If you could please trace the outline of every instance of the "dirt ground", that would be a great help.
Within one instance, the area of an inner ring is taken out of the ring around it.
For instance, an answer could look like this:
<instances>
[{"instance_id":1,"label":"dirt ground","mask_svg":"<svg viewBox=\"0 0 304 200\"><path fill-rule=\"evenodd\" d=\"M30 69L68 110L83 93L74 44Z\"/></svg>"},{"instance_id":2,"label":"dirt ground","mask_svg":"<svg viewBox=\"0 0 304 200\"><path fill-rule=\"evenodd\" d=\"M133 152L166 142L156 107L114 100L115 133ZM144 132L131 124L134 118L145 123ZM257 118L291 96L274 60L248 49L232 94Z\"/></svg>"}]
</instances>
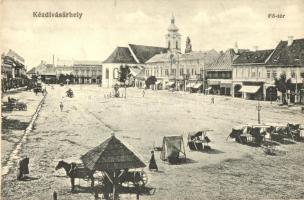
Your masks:
<instances>
[{"instance_id":1,"label":"dirt ground","mask_svg":"<svg viewBox=\"0 0 304 200\"><path fill-rule=\"evenodd\" d=\"M75 93L75 97L71 99L64 97L67 87L55 86L55 89L47 88L48 94L34 127L22 149L21 156L27 155L30 159L30 181L16 181L16 169L7 175L2 177L2 199L51 199L54 190L58 192L58 199L94 199L93 194L86 192L70 193L70 180L65 175L64 169L56 171L55 167L60 160L80 162L79 158L89 150L101 143L113 133L124 142L130 144L137 153L141 155L143 160L148 164L151 149L155 146L161 146L163 136L170 135L183 135L188 162L180 165L170 165L160 160L159 152L156 152L156 160L160 172L151 172L147 169L149 181L147 187L151 189L149 193L143 194L140 199L295 199L304 198L304 175L303 171L304 163L304 143L284 145L276 147L279 154L275 156L268 156L259 148L251 147L239 144L227 139L232 127L243 124L257 123L256 101L252 101L227 97L215 96L215 104L211 104L211 96L178 92L158 91L147 90L142 98L142 90L131 88L127 89L127 98L118 98L104 99L105 94L109 94L110 89L104 89L97 86L78 86L71 86ZM276 103L260 102L262 106L261 117L263 123L304 123L303 116L299 107L280 107ZM211 140L212 151L205 153L189 151L186 142L188 132L199 130L204 128L212 129L208 136ZM76 183L84 187L89 186L89 182L76 180ZM121 195L121 199L134 199L135 195ZM65 109L60 113L59 104L62 100Z\"/></svg>"}]
</instances>

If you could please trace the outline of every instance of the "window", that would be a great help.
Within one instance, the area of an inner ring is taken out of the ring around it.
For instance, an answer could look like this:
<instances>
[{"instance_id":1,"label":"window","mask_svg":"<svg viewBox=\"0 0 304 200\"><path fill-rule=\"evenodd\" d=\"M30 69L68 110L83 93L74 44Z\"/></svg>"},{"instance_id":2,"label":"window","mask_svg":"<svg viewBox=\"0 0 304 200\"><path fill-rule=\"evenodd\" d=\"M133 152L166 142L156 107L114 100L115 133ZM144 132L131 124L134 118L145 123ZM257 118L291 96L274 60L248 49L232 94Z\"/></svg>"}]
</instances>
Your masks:
<instances>
[{"instance_id":1,"label":"window","mask_svg":"<svg viewBox=\"0 0 304 200\"><path fill-rule=\"evenodd\" d=\"M106 69L106 79L109 79L109 69ZM82 72L83 72L83 71L82 70Z\"/></svg>"},{"instance_id":2,"label":"window","mask_svg":"<svg viewBox=\"0 0 304 200\"><path fill-rule=\"evenodd\" d=\"M184 73L184 69L182 67L180 70L180 75L181 77Z\"/></svg>"},{"instance_id":3,"label":"window","mask_svg":"<svg viewBox=\"0 0 304 200\"><path fill-rule=\"evenodd\" d=\"M269 70L267 70L267 77L268 79L271 78L271 71Z\"/></svg>"},{"instance_id":4,"label":"window","mask_svg":"<svg viewBox=\"0 0 304 200\"><path fill-rule=\"evenodd\" d=\"M170 49L170 41L168 41L168 49Z\"/></svg>"},{"instance_id":5,"label":"window","mask_svg":"<svg viewBox=\"0 0 304 200\"><path fill-rule=\"evenodd\" d=\"M187 73L189 76L190 72L190 69L187 69Z\"/></svg>"},{"instance_id":6,"label":"window","mask_svg":"<svg viewBox=\"0 0 304 200\"><path fill-rule=\"evenodd\" d=\"M291 70L291 78L296 78L296 75L295 70Z\"/></svg>"},{"instance_id":7,"label":"window","mask_svg":"<svg viewBox=\"0 0 304 200\"><path fill-rule=\"evenodd\" d=\"M168 76L169 74L169 73L168 69L165 69L165 76Z\"/></svg>"},{"instance_id":8,"label":"window","mask_svg":"<svg viewBox=\"0 0 304 200\"><path fill-rule=\"evenodd\" d=\"M191 74L192 76L194 73L194 69L192 67Z\"/></svg>"},{"instance_id":9,"label":"window","mask_svg":"<svg viewBox=\"0 0 304 200\"><path fill-rule=\"evenodd\" d=\"M176 41L176 49L180 49L178 47L178 41Z\"/></svg>"},{"instance_id":10,"label":"window","mask_svg":"<svg viewBox=\"0 0 304 200\"><path fill-rule=\"evenodd\" d=\"M113 79L117 79L118 77L118 68L114 68L113 73Z\"/></svg>"},{"instance_id":11,"label":"window","mask_svg":"<svg viewBox=\"0 0 304 200\"><path fill-rule=\"evenodd\" d=\"M272 72L272 76L273 78L277 78L277 74L276 70L273 70Z\"/></svg>"}]
</instances>

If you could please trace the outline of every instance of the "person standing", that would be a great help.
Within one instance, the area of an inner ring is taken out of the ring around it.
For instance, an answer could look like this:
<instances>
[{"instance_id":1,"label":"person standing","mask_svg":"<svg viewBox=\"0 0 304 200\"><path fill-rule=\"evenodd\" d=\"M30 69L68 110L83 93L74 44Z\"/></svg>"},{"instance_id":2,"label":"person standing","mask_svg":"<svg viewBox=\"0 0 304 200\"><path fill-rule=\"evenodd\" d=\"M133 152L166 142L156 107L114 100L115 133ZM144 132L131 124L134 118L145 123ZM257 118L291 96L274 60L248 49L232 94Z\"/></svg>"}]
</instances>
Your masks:
<instances>
[{"instance_id":1,"label":"person standing","mask_svg":"<svg viewBox=\"0 0 304 200\"><path fill-rule=\"evenodd\" d=\"M214 97L212 97L211 100L211 104L214 104Z\"/></svg>"},{"instance_id":2,"label":"person standing","mask_svg":"<svg viewBox=\"0 0 304 200\"><path fill-rule=\"evenodd\" d=\"M24 175L27 174L29 174L29 170L28 166L29 162L29 159L30 158L26 157L20 161L19 162L19 172L17 178L17 180L21 180L24 179Z\"/></svg>"},{"instance_id":3,"label":"person standing","mask_svg":"<svg viewBox=\"0 0 304 200\"><path fill-rule=\"evenodd\" d=\"M145 94L145 90L142 91L142 95L144 98Z\"/></svg>"},{"instance_id":4,"label":"person standing","mask_svg":"<svg viewBox=\"0 0 304 200\"><path fill-rule=\"evenodd\" d=\"M60 102L60 107L61 113L63 111L63 107L64 107L62 102Z\"/></svg>"},{"instance_id":5,"label":"person standing","mask_svg":"<svg viewBox=\"0 0 304 200\"><path fill-rule=\"evenodd\" d=\"M155 160L154 151L151 151L151 157L149 165L149 169L151 170L155 170L158 171L158 168Z\"/></svg>"}]
</instances>

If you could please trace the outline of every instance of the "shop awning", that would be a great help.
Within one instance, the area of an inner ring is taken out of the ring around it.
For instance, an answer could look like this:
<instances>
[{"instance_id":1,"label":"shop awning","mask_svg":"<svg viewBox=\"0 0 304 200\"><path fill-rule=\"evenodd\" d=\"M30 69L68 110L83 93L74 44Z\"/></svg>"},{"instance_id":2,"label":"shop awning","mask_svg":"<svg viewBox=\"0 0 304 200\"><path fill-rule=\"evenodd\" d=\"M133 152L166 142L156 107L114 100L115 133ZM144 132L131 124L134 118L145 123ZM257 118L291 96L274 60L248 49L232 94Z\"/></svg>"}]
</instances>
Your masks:
<instances>
[{"instance_id":1,"label":"shop awning","mask_svg":"<svg viewBox=\"0 0 304 200\"><path fill-rule=\"evenodd\" d=\"M208 85L220 85L220 81L210 80L208 80Z\"/></svg>"},{"instance_id":2,"label":"shop awning","mask_svg":"<svg viewBox=\"0 0 304 200\"><path fill-rule=\"evenodd\" d=\"M260 86L242 86L242 88L238 91L246 93L252 93L253 94L257 92L260 88Z\"/></svg>"},{"instance_id":3,"label":"shop awning","mask_svg":"<svg viewBox=\"0 0 304 200\"><path fill-rule=\"evenodd\" d=\"M156 84L157 85L162 83L162 81L156 81L155 85Z\"/></svg>"},{"instance_id":4,"label":"shop awning","mask_svg":"<svg viewBox=\"0 0 304 200\"><path fill-rule=\"evenodd\" d=\"M194 86L195 84L196 83L192 83L190 82L186 84L186 88L190 88Z\"/></svg>"},{"instance_id":5,"label":"shop awning","mask_svg":"<svg viewBox=\"0 0 304 200\"><path fill-rule=\"evenodd\" d=\"M208 89L204 89L207 90L211 90L213 88L211 87L206 88Z\"/></svg>"},{"instance_id":6,"label":"shop awning","mask_svg":"<svg viewBox=\"0 0 304 200\"><path fill-rule=\"evenodd\" d=\"M197 83L193 85L193 88L197 89L201 87L202 83Z\"/></svg>"},{"instance_id":7,"label":"shop awning","mask_svg":"<svg viewBox=\"0 0 304 200\"><path fill-rule=\"evenodd\" d=\"M169 82L168 81L167 86L172 86L176 83L174 82Z\"/></svg>"},{"instance_id":8,"label":"shop awning","mask_svg":"<svg viewBox=\"0 0 304 200\"><path fill-rule=\"evenodd\" d=\"M231 88L232 84L230 83L220 83L220 87L223 88L221 87L226 88Z\"/></svg>"}]
</instances>

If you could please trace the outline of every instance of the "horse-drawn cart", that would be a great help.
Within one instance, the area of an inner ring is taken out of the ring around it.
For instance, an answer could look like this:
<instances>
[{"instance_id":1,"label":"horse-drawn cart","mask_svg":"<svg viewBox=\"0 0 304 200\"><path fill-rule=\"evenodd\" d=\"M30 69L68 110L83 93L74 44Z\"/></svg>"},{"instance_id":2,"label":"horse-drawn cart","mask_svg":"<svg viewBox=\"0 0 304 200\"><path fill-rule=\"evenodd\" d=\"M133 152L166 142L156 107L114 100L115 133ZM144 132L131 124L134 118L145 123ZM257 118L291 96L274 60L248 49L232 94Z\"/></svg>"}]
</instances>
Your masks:
<instances>
[{"instance_id":1,"label":"horse-drawn cart","mask_svg":"<svg viewBox=\"0 0 304 200\"><path fill-rule=\"evenodd\" d=\"M67 97L72 98L74 97L74 93L72 89L69 89L66 91Z\"/></svg>"},{"instance_id":2,"label":"horse-drawn cart","mask_svg":"<svg viewBox=\"0 0 304 200\"><path fill-rule=\"evenodd\" d=\"M62 161L60 161L56 167L56 169L64 168L67 175L71 178L72 192L75 187L75 178L78 178L87 180L91 180L91 187L97 197L100 190L105 196L109 196L110 193L113 193L113 199L116 199L119 193L123 191L131 191L130 188L134 188L133 191L135 190L139 195L139 190L147 184L148 180L147 174L141 169L147 166L127 147L113 135L113 136L108 139L98 146L89 151L81 157L83 164L69 163ZM93 186L95 181L98 182L97 186Z\"/></svg>"}]
</instances>

